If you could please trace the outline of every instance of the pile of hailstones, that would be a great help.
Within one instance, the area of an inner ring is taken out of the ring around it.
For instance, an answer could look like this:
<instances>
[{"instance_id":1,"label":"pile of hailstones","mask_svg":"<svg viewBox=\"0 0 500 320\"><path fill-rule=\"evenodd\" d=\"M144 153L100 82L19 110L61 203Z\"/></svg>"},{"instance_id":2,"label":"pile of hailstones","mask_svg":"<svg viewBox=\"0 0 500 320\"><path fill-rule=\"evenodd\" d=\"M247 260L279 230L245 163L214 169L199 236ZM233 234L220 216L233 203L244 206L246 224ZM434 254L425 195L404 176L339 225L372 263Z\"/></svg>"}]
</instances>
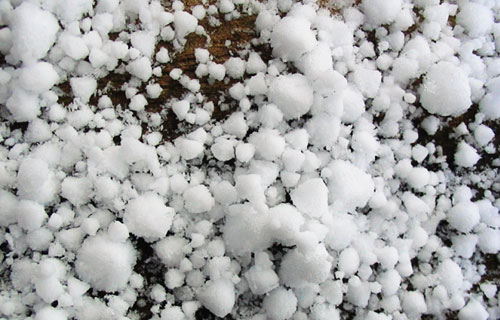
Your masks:
<instances>
[{"instance_id":1,"label":"pile of hailstones","mask_svg":"<svg viewBox=\"0 0 500 320\"><path fill-rule=\"evenodd\" d=\"M241 319L337 319L354 316L359 319L417 319L425 315L477 320L500 317L498 285L488 280L484 257L494 260L500 249L500 225L496 160L477 170L478 162L497 153L493 124L500 116L500 45L499 2L492 0L444 2L436 0L363 0L358 7L341 0L336 15L312 2L227 0L187 8L178 0L165 9L159 1L135 0L16 1L0 1L0 51L4 59L0 68L0 218L1 266L0 317L12 319L132 319L145 318L177 320L214 316ZM176 67L167 75L187 89L183 98L169 101L166 107L187 130L172 142L161 139L164 113L147 113L148 101L163 94L158 80L176 52L155 48L160 40L181 51L189 33L206 34L199 21L206 18L214 26L239 17L246 12L256 14L254 44L269 45L273 57L265 62L259 53L248 49L218 65L206 48L196 48L196 77L191 78ZM223 122L210 121L215 106L200 92L200 80L211 82L234 80L225 97L233 111ZM98 89L96 80L111 72L132 75L122 87L129 105L113 105L112 99ZM462 114L473 115L450 129L445 141L457 151L450 156L433 136ZM69 81L73 102L62 106L57 85ZM159 278L139 273L145 263L159 270Z\"/></svg>"}]
</instances>

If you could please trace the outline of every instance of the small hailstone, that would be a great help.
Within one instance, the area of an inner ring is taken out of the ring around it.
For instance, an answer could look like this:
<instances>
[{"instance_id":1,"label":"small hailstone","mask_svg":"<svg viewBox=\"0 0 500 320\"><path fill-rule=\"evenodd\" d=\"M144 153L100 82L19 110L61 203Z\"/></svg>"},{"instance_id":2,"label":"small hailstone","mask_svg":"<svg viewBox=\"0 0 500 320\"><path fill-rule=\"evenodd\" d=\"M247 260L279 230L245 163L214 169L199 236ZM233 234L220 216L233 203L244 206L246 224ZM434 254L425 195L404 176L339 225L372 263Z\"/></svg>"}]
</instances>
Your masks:
<instances>
[{"instance_id":1,"label":"small hailstone","mask_svg":"<svg viewBox=\"0 0 500 320\"><path fill-rule=\"evenodd\" d=\"M207 49L201 48L196 48L195 51L195 58L197 62L201 64L205 64L208 63L210 57L210 53Z\"/></svg>"},{"instance_id":2,"label":"small hailstone","mask_svg":"<svg viewBox=\"0 0 500 320\"><path fill-rule=\"evenodd\" d=\"M52 88L59 80L59 76L50 63L44 62L39 62L22 68L19 78L20 84L24 89L37 93L42 93Z\"/></svg>"},{"instance_id":3,"label":"small hailstone","mask_svg":"<svg viewBox=\"0 0 500 320\"><path fill-rule=\"evenodd\" d=\"M110 241L105 235L98 235L86 239L78 251L75 263L76 271L81 280L88 282L94 289L110 292L120 290L125 288L132 273L132 268L135 263L136 258L134 249L130 242L121 243Z\"/></svg>"},{"instance_id":4,"label":"small hailstone","mask_svg":"<svg viewBox=\"0 0 500 320\"><path fill-rule=\"evenodd\" d=\"M226 72L224 65L211 62L208 64L208 68L209 76L214 79L218 81L222 81L224 79Z\"/></svg>"},{"instance_id":5,"label":"small hailstone","mask_svg":"<svg viewBox=\"0 0 500 320\"><path fill-rule=\"evenodd\" d=\"M402 306L403 310L409 317L413 318L417 318L423 313L427 312L427 306L423 294L418 291L409 291L404 294L402 301Z\"/></svg>"},{"instance_id":6,"label":"small hailstone","mask_svg":"<svg viewBox=\"0 0 500 320\"><path fill-rule=\"evenodd\" d=\"M321 178L316 178L305 181L298 186L291 192L291 196L293 204L300 210L306 213L312 217L320 217L324 214L328 212L328 196L329 190Z\"/></svg>"},{"instance_id":7,"label":"small hailstone","mask_svg":"<svg viewBox=\"0 0 500 320\"><path fill-rule=\"evenodd\" d=\"M280 57L283 61L296 61L305 53L309 52L316 46L317 42L316 37L311 28L310 22L305 19L297 17L287 16L279 21L272 30L271 39L271 46L273 49L273 55Z\"/></svg>"},{"instance_id":8,"label":"small hailstone","mask_svg":"<svg viewBox=\"0 0 500 320\"><path fill-rule=\"evenodd\" d=\"M122 223L118 221L115 221L110 224L108 228L108 234L109 238L113 241L120 242L124 242L128 239L129 235L129 233L128 229L125 224Z\"/></svg>"},{"instance_id":9,"label":"small hailstone","mask_svg":"<svg viewBox=\"0 0 500 320\"><path fill-rule=\"evenodd\" d=\"M255 148L256 155L266 160L272 161L276 159L283 153L286 143L284 139L276 130L266 129L260 129L259 131L254 133L250 136L248 140Z\"/></svg>"},{"instance_id":10,"label":"small hailstone","mask_svg":"<svg viewBox=\"0 0 500 320\"><path fill-rule=\"evenodd\" d=\"M189 34L195 31L198 24L198 20L192 15L187 12L178 10L174 14L174 22L175 30L176 34L179 39L183 39Z\"/></svg>"},{"instance_id":11,"label":"small hailstone","mask_svg":"<svg viewBox=\"0 0 500 320\"><path fill-rule=\"evenodd\" d=\"M168 63L170 60L169 53L167 49L163 47L156 53L156 60L161 63Z\"/></svg>"},{"instance_id":12,"label":"small hailstone","mask_svg":"<svg viewBox=\"0 0 500 320\"><path fill-rule=\"evenodd\" d=\"M249 143L241 143L236 146L236 148L235 153L236 157L239 161L244 163L250 161L253 157L255 153L255 146Z\"/></svg>"},{"instance_id":13,"label":"small hailstone","mask_svg":"<svg viewBox=\"0 0 500 320\"><path fill-rule=\"evenodd\" d=\"M87 103L92 95L94 94L97 88L97 82L94 78L88 77L78 77L70 79L70 84L74 95L78 98L84 103Z\"/></svg>"},{"instance_id":14,"label":"small hailstone","mask_svg":"<svg viewBox=\"0 0 500 320\"><path fill-rule=\"evenodd\" d=\"M263 306L266 311L267 318L274 320L283 320L290 319L293 315L297 309L297 299L295 295L292 290L288 290L281 287L274 290L268 295L264 299Z\"/></svg>"},{"instance_id":15,"label":"small hailstone","mask_svg":"<svg viewBox=\"0 0 500 320\"><path fill-rule=\"evenodd\" d=\"M225 69L226 67L226 72L228 76L234 79L240 79L244 75L246 67L245 65L245 61L238 57L230 57L224 64Z\"/></svg>"},{"instance_id":16,"label":"small hailstone","mask_svg":"<svg viewBox=\"0 0 500 320\"><path fill-rule=\"evenodd\" d=\"M459 311L458 315L458 319L461 320L485 320L489 318L489 314L487 310L485 309L481 303L476 300L472 298L471 298L465 307L464 307Z\"/></svg>"},{"instance_id":17,"label":"small hailstone","mask_svg":"<svg viewBox=\"0 0 500 320\"><path fill-rule=\"evenodd\" d=\"M167 233L171 226L175 213L174 209L166 206L161 198L153 193L142 195L130 201L127 205L124 215L124 223L129 231L135 235L149 240L153 240L164 237Z\"/></svg>"},{"instance_id":18,"label":"small hailstone","mask_svg":"<svg viewBox=\"0 0 500 320\"><path fill-rule=\"evenodd\" d=\"M223 279L218 279L207 282L200 291L197 296L202 305L214 314L219 317L224 317L231 312L235 303L235 289L233 284L229 280Z\"/></svg>"},{"instance_id":19,"label":"small hailstone","mask_svg":"<svg viewBox=\"0 0 500 320\"><path fill-rule=\"evenodd\" d=\"M191 9L193 16L194 16L199 20L203 20L206 14L206 11L203 5L196 5Z\"/></svg>"},{"instance_id":20,"label":"small hailstone","mask_svg":"<svg viewBox=\"0 0 500 320\"><path fill-rule=\"evenodd\" d=\"M185 100L179 100L181 101L174 102L172 105L172 109L179 120L184 120L190 108L190 104L189 101Z\"/></svg>"},{"instance_id":21,"label":"small hailstone","mask_svg":"<svg viewBox=\"0 0 500 320\"><path fill-rule=\"evenodd\" d=\"M195 214L209 211L214 207L215 201L207 187L203 185L199 185L190 188L185 191L183 196L185 203L185 208L191 213L195 213Z\"/></svg>"},{"instance_id":22,"label":"small hailstone","mask_svg":"<svg viewBox=\"0 0 500 320\"><path fill-rule=\"evenodd\" d=\"M16 210L17 221L19 226L27 231L32 231L37 229L41 227L47 218L47 215L43 207L39 204L35 202L28 200L21 200L18 204Z\"/></svg>"},{"instance_id":23,"label":"small hailstone","mask_svg":"<svg viewBox=\"0 0 500 320\"><path fill-rule=\"evenodd\" d=\"M339 260L338 265L339 270L343 272L347 277L356 273L358 269L360 264L360 260L359 256L357 252L354 248L350 247L345 249L344 249L339 256Z\"/></svg>"},{"instance_id":24,"label":"small hailstone","mask_svg":"<svg viewBox=\"0 0 500 320\"><path fill-rule=\"evenodd\" d=\"M129 103L129 108L134 111L143 111L145 107L148 103L146 99L142 94L137 94L139 95L135 95L131 100L130 105Z\"/></svg>"},{"instance_id":25,"label":"small hailstone","mask_svg":"<svg viewBox=\"0 0 500 320\"><path fill-rule=\"evenodd\" d=\"M371 196L374 192L374 184L371 176L367 174L360 169L345 161L340 160L336 160L330 165L331 175L328 179L329 196L331 201L333 201L333 206L341 211L351 211L358 207L362 207L366 205Z\"/></svg>"},{"instance_id":26,"label":"small hailstone","mask_svg":"<svg viewBox=\"0 0 500 320\"><path fill-rule=\"evenodd\" d=\"M168 270L165 274L165 284L167 288L172 290L173 289L181 287L184 283L185 276L184 273L177 269L173 268Z\"/></svg>"},{"instance_id":27,"label":"small hailstone","mask_svg":"<svg viewBox=\"0 0 500 320\"><path fill-rule=\"evenodd\" d=\"M151 78L152 74L152 69L150 60L146 57L141 57L131 62L126 66L126 70L131 74L136 77L145 82L149 80Z\"/></svg>"},{"instance_id":28,"label":"small hailstone","mask_svg":"<svg viewBox=\"0 0 500 320\"><path fill-rule=\"evenodd\" d=\"M160 84L155 83L157 84L148 84L146 87L146 91L149 97L155 99L159 97L162 91Z\"/></svg>"},{"instance_id":29,"label":"small hailstone","mask_svg":"<svg viewBox=\"0 0 500 320\"><path fill-rule=\"evenodd\" d=\"M456 292L460 289L463 283L463 276L460 267L457 263L450 259L445 259L438 267L437 272L439 276L440 282L442 284L445 286L449 294L452 294Z\"/></svg>"},{"instance_id":30,"label":"small hailstone","mask_svg":"<svg viewBox=\"0 0 500 320\"><path fill-rule=\"evenodd\" d=\"M463 70L449 62L442 61L430 67L419 90L421 96L420 100L424 108L430 113L445 116L456 116L465 112L471 105L471 91L467 76Z\"/></svg>"},{"instance_id":31,"label":"small hailstone","mask_svg":"<svg viewBox=\"0 0 500 320\"><path fill-rule=\"evenodd\" d=\"M474 137L477 142L480 146L485 146L495 137L495 133L492 129L485 125L481 124L482 125L477 126L475 130L474 131Z\"/></svg>"},{"instance_id":32,"label":"small hailstone","mask_svg":"<svg viewBox=\"0 0 500 320\"><path fill-rule=\"evenodd\" d=\"M389 24L395 20L398 16L401 10L402 5L402 1L398 0L389 2L382 0L363 0L361 6L362 9L365 14L367 19L371 24L376 26L380 25Z\"/></svg>"},{"instance_id":33,"label":"small hailstone","mask_svg":"<svg viewBox=\"0 0 500 320\"><path fill-rule=\"evenodd\" d=\"M286 120L298 118L307 113L313 104L313 91L307 79L302 74L292 74L290 75L282 75L272 81L269 90L269 100L280 108L283 113L283 115Z\"/></svg>"},{"instance_id":34,"label":"small hailstone","mask_svg":"<svg viewBox=\"0 0 500 320\"><path fill-rule=\"evenodd\" d=\"M234 156L234 141L232 141L228 139L222 138L218 138L215 143L211 146L211 149L212 153L217 160L222 161L226 161L230 160L235 157Z\"/></svg>"},{"instance_id":35,"label":"small hailstone","mask_svg":"<svg viewBox=\"0 0 500 320\"><path fill-rule=\"evenodd\" d=\"M463 167L469 168L474 166L479 160L481 158L475 149L471 146L465 142L461 141L458 145L457 150L454 156L454 160L456 165Z\"/></svg>"},{"instance_id":36,"label":"small hailstone","mask_svg":"<svg viewBox=\"0 0 500 320\"><path fill-rule=\"evenodd\" d=\"M493 11L489 8L479 3L472 2L470 3L465 3L461 6L456 18L457 23L463 26L471 37L479 37L488 33L491 31L494 24L494 18Z\"/></svg>"},{"instance_id":37,"label":"small hailstone","mask_svg":"<svg viewBox=\"0 0 500 320\"><path fill-rule=\"evenodd\" d=\"M266 65L258 53L254 52L250 52L248 60L246 66L246 72L249 74L256 74L259 72L263 72L265 71L267 67Z\"/></svg>"},{"instance_id":38,"label":"small hailstone","mask_svg":"<svg viewBox=\"0 0 500 320\"><path fill-rule=\"evenodd\" d=\"M447 219L451 227L455 228L455 229L464 233L470 232L480 221L479 207L475 203L471 202L460 202L454 206L448 211L447 215Z\"/></svg>"}]
</instances>

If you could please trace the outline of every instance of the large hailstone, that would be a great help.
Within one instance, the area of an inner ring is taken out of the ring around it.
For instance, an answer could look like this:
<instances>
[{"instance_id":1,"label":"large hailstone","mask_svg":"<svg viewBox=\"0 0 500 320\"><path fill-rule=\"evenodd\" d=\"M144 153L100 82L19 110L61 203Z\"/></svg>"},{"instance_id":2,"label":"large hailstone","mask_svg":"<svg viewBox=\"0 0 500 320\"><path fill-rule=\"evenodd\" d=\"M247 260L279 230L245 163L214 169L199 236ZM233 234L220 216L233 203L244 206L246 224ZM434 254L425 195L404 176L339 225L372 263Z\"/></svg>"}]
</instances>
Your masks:
<instances>
[{"instance_id":1,"label":"large hailstone","mask_svg":"<svg viewBox=\"0 0 500 320\"><path fill-rule=\"evenodd\" d=\"M429 70L419 90L421 95L420 100L421 104L429 113L444 116L456 116L465 112L471 105L471 91L466 74L460 68L455 66L451 62L442 61L432 66Z\"/></svg>"},{"instance_id":2,"label":"large hailstone","mask_svg":"<svg viewBox=\"0 0 500 320\"><path fill-rule=\"evenodd\" d=\"M132 273L132 269L136 259L135 250L130 242L114 242L103 235L87 238L83 243L77 254L75 265L77 273L80 279L88 283L95 289L110 292L114 292L125 288Z\"/></svg>"}]
</instances>

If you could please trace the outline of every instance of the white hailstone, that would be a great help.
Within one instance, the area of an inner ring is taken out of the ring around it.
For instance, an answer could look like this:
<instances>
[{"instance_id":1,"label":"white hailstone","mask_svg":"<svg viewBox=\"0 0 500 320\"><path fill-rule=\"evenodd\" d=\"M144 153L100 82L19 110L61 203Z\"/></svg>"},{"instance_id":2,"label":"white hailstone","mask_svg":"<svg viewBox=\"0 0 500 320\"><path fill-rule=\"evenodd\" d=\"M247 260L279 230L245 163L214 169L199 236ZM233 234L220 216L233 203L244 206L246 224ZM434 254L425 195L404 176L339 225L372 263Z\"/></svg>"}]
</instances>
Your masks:
<instances>
[{"instance_id":1,"label":"white hailstone","mask_svg":"<svg viewBox=\"0 0 500 320\"><path fill-rule=\"evenodd\" d=\"M10 28L12 32L12 43L11 54L18 59L26 63L35 61L44 58L56 40L56 35L59 30L59 24L56 18L49 11L43 10L36 4L29 2L23 2L12 12Z\"/></svg>"},{"instance_id":2,"label":"white hailstone","mask_svg":"<svg viewBox=\"0 0 500 320\"><path fill-rule=\"evenodd\" d=\"M141 94L138 94L133 97L132 97L131 101L129 105L129 108L134 111L143 111L148 103L145 97Z\"/></svg>"},{"instance_id":3,"label":"white hailstone","mask_svg":"<svg viewBox=\"0 0 500 320\"><path fill-rule=\"evenodd\" d=\"M305 53L309 52L316 46L317 42L315 34L311 29L311 25L309 21L300 17L292 17L288 16L280 20L273 28L271 36L271 46L273 49L273 55L280 57L283 61L296 61Z\"/></svg>"},{"instance_id":4,"label":"white hailstone","mask_svg":"<svg viewBox=\"0 0 500 320\"><path fill-rule=\"evenodd\" d=\"M196 213L194 214L210 211L213 207L215 205L215 201L207 187L203 185L199 185L188 188L184 193L183 196L185 204L185 208L191 213Z\"/></svg>"},{"instance_id":5,"label":"white hailstone","mask_svg":"<svg viewBox=\"0 0 500 320\"><path fill-rule=\"evenodd\" d=\"M402 302L402 306L403 310L409 318L418 318L423 313L427 312L427 306L423 294L418 291L407 291L403 296Z\"/></svg>"},{"instance_id":6,"label":"white hailstone","mask_svg":"<svg viewBox=\"0 0 500 320\"><path fill-rule=\"evenodd\" d=\"M500 118L500 108L498 108L498 106L500 102L500 94L498 90L494 91L492 91L486 94L481 100L479 104L479 108L482 113L486 115L487 118L492 119L496 119Z\"/></svg>"},{"instance_id":7,"label":"white hailstone","mask_svg":"<svg viewBox=\"0 0 500 320\"><path fill-rule=\"evenodd\" d=\"M234 148L235 142L232 140L225 138L217 138L215 142L211 147L211 149L212 153L217 160L222 161L227 161L233 159L235 154L234 153Z\"/></svg>"},{"instance_id":8,"label":"white hailstone","mask_svg":"<svg viewBox=\"0 0 500 320\"><path fill-rule=\"evenodd\" d=\"M89 54L90 51L82 37L74 35L68 32L63 32L59 37L58 41L58 45L60 46L64 53L72 59L77 61L86 58Z\"/></svg>"},{"instance_id":9,"label":"white hailstone","mask_svg":"<svg viewBox=\"0 0 500 320\"><path fill-rule=\"evenodd\" d=\"M175 30L176 34L179 39L183 39L189 34L195 31L198 24L198 20L192 15L187 12L183 11L176 11L174 14L174 21Z\"/></svg>"},{"instance_id":10,"label":"white hailstone","mask_svg":"<svg viewBox=\"0 0 500 320\"><path fill-rule=\"evenodd\" d=\"M246 67L246 63L245 61L238 57L230 57L224 64L224 66L226 70L226 74L230 77L234 79L238 79L242 78L245 72Z\"/></svg>"},{"instance_id":11,"label":"white hailstone","mask_svg":"<svg viewBox=\"0 0 500 320\"><path fill-rule=\"evenodd\" d=\"M29 200L21 200L17 205L16 212L17 222L20 227L27 231L33 231L40 228L47 219L47 215L45 211L43 206L33 201Z\"/></svg>"},{"instance_id":12,"label":"white hailstone","mask_svg":"<svg viewBox=\"0 0 500 320\"><path fill-rule=\"evenodd\" d=\"M80 101L87 104L91 96L96 92L97 88L97 82L95 78L84 76L86 77L75 77L70 79L70 83L73 93L75 97L80 99Z\"/></svg>"},{"instance_id":13,"label":"white hailstone","mask_svg":"<svg viewBox=\"0 0 500 320\"><path fill-rule=\"evenodd\" d=\"M323 180L320 178L315 178L306 181L298 185L291 193L291 198L294 205L301 211L312 217L320 217L327 213L328 213L328 195L329 191Z\"/></svg>"},{"instance_id":14,"label":"white hailstone","mask_svg":"<svg viewBox=\"0 0 500 320\"><path fill-rule=\"evenodd\" d=\"M256 155L260 157L265 160L273 161L280 157L284 150L286 144L285 139L281 136L277 130L267 129L260 129L259 131L254 133L250 136L248 140L255 148Z\"/></svg>"},{"instance_id":15,"label":"white hailstone","mask_svg":"<svg viewBox=\"0 0 500 320\"><path fill-rule=\"evenodd\" d=\"M486 228L478 233L478 239L477 244L480 250L485 253L492 254L497 254L500 250L500 230L498 229Z\"/></svg>"},{"instance_id":16,"label":"white hailstone","mask_svg":"<svg viewBox=\"0 0 500 320\"><path fill-rule=\"evenodd\" d=\"M31 91L37 93L42 93L52 88L59 80L59 76L50 63L44 62L38 62L22 68L19 78L20 84L25 90Z\"/></svg>"},{"instance_id":17,"label":"white hailstone","mask_svg":"<svg viewBox=\"0 0 500 320\"><path fill-rule=\"evenodd\" d=\"M255 146L249 143L239 143L236 147L235 154L237 159L241 162L245 163L251 160L253 157L255 153Z\"/></svg>"},{"instance_id":18,"label":"white hailstone","mask_svg":"<svg viewBox=\"0 0 500 320\"><path fill-rule=\"evenodd\" d=\"M266 250L271 244L272 237L269 214L256 211L253 206L248 204L234 205L230 206L227 210L228 214L223 228L223 236L227 251L238 256L247 254L251 252Z\"/></svg>"},{"instance_id":19,"label":"white hailstone","mask_svg":"<svg viewBox=\"0 0 500 320\"><path fill-rule=\"evenodd\" d=\"M240 139L244 138L248 130L248 126L245 120L244 114L241 112L233 112L226 120L222 125L222 129L227 133L235 136Z\"/></svg>"},{"instance_id":20,"label":"white hailstone","mask_svg":"<svg viewBox=\"0 0 500 320\"><path fill-rule=\"evenodd\" d=\"M226 279L218 279L207 282L201 289L197 296L201 304L211 312L219 317L224 317L231 312L233 307L235 303L235 290L234 286L232 282Z\"/></svg>"},{"instance_id":21,"label":"white hailstone","mask_svg":"<svg viewBox=\"0 0 500 320\"><path fill-rule=\"evenodd\" d=\"M230 182L226 180L222 180L222 181L216 184L212 189L215 200L219 203L226 205L232 204L232 203L236 202L237 198L237 193L236 189Z\"/></svg>"},{"instance_id":22,"label":"white hailstone","mask_svg":"<svg viewBox=\"0 0 500 320\"><path fill-rule=\"evenodd\" d=\"M130 40L133 47L137 49L145 56L151 58L154 52L155 46L155 36L152 32L144 31L135 31L130 36Z\"/></svg>"},{"instance_id":23,"label":"white hailstone","mask_svg":"<svg viewBox=\"0 0 500 320\"><path fill-rule=\"evenodd\" d=\"M185 256L185 248L188 244L188 241L184 238L176 236L169 236L162 239L155 244L154 247L155 252L163 263L168 267L178 267L181 261Z\"/></svg>"},{"instance_id":24,"label":"white hailstone","mask_svg":"<svg viewBox=\"0 0 500 320\"><path fill-rule=\"evenodd\" d=\"M454 156L454 162L459 166L468 168L472 167L479 161L480 157L480 156L474 148L462 140L457 146L457 150Z\"/></svg>"},{"instance_id":25,"label":"white hailstone","mask_svg":"<svg viewBox=\"0 0 500 320\"><path fill-rule=\"evenodd\" d=\"M31 158L27 158L22 160L17 174L18 194L22 199L28 199L44 204L53 200L56 193L57 193L58 189L51 172L46 161L39 159Z\"/></svg>"},{"instance_id":26,"label":"white hailstone","mask_svg":"<svg viewBox=\"0 0 500 320\"><path fill-rule=\"evenodd\" d=\"M494 18L493 11L489 8L479 3L471 2L466 2L461 6L456 18L457 23L464 27L468 34L472 37L479 37L491 32L494 24Z\"/></svg>"},{"instance_id":27,"label":"white hailstone","mask_svg":"<svg viewBox=\"0 0 500 320\"><path fill-rule=\"evenodd\" d=\"M129 64L125 67L127 72L145 82L149 80L151 77L153 72L152 70L151 63L148 57L142 57L138 58L128 63Z\"/></svg>"},{"instance_id":28,"label":"white hailstone","mask_svg":"<svg viewBox=\"0 0 500 320\"><path fill-rule=\"evenodd\" d=\"M80 178L76 177L66 177L61 184L61 195L65 198L69 200L73 205L78 206L85 204L90 200L92 192L92 184L89 179L84 177Z\"/></svg>"},{"instance_id":29,"label":"white hailstone","mask_svg":"<svg viewBox=\"0 0 500 320\"><path fill-rule=\"evenodd\" d=\"M485 125L481 124L474 129L474 137L477 143L481 146L486 146L495 136L495 132L489 127Z\"/></svg>"},{"instance_id":30,"label":"white hailstone","mask_svg":"<svg viewBox=\"0 0 500 320\"><path fill-rule=\"evenodd\" d=\"M110 292L124 289L132 273L132 269L136 259L135 250L130 242L120 243L111 241L105 235L98 235L96 236L87 238L83 243L77 253L75 264L76 271L80 279L88 283L95 289Z\"/></svg>"},{"instance_id":31,"label":"white hailstone","mask_svg":"<svg viewBox=\"0 0 500 320\"><path fill-rule=\"evenodd\" d=\"M37 311L34 319L37 320L66 320L69 318L68 317L67 313L63 310L54 308L50 306L45 306Z\"/></svg>"},{"instance_id":32,"label":"white hailstone","mask_svg":"<svg viewBox=\"0 0 500 320\"><path fill-rule=\"evenodd\" d=\"M401 0L390 1L378 0L363 0L361 6L362 9L365 14L368 21L375 26L393 23L393 21L397 18L401 11L402 4Z\"/></svg>"},{"instance_id":33,"label":"white hailstone","mask_svg":"<svg viewBox=\"0 0 500 320\"><path fill-rule=\"evenodd\" d=\"M489 318L489 313L481 303L474 299L470 299L468 303L459 311L458 315L458 319L461 320L485 320Z\"/></svg>"},{"instance_id":34,"label":"white hailstone","mask_svg":"<svg viewBox=\"0 0 500 320\"><path fill-rule=\"evenodd\" d=\"M449 62L445 61L441 61L430 68L426 75L422 84L419 89L420 95L420 101L423 107L430 113L445 116L456 116L461 114L468 110L471 105L471 91L467 76L463 70Z\"/></svg>"},{"instance_id":35,"label":"white hailstone","mask_svg":"<svg viewBox=\"0 0 500 320\"><path fill-rule=\"evenodd\" d=\"M358 269L360 264L360 260L359 256L357 252L354 248L350 247L345 249L341 252L339 256L338 267L340 271L341 271L348 277L356 273Z\"/></svg>"},{"instance_id":36,"label":"white hailstone","mask_svg":"<svg viewBox=\"0 0 500 320\"><path fill-rule=\"evenodd\" d=\"M329 167L331 174L328 178L329 198L333 203L333 207L342 212L347 212L352 211L359 207L364 207L373 194L374 192L374 184L371 176L364 172L362 170L348 162L341 160L335 160Z\"/></svg>"},{"instance_id":37,"label":"white hailstone","mask_svg":"<svg viewBox=\"0 0 500 320\"><path fill-rule=\"evenodd\" d=\"M355 84L362 94L366 97L371 98L375 98L379 90L381 82L382 76L380 72L376 70L372 70L360 67L359 67L354 70L352 75L352 79Z\"/></svg>"},{"instance_id":38,"label":"white hailstone","mask_svg":"<svg viewBox=\"0 0 500 320\"><path fill-rule=\"evenodd\" d=\"M303 76L299 74L294 74L290 75L283 75L278 77L272 81L269 90L269 100L280 108L285 119L293 119L298 118L307 113L313 104L313 91L307 79Z\"/></svg>"},{"instance_id":39,"label":"white hailstone","mask_svg":"<svg viewBox=\"0 0 500 320\"><path fill-rule=\"evenodd\" d=\"M166 206L164 200L156 194L151 193L147 193L132 200L127 204L124 215L124 223L129 231L135 235L140 237L144 237L147 240L155 240L165 237L171 226L175 213L174 209Z\"/></svg>"},{"instance_id":40,"label":"white hailstone","mask_svg":"<svg viewBox=\"0 0 500 320\"><path fill-rule=\"evenodd\" d=\"M277 320L283 320L290 319L293 315L297 309L297 299L295 295L292 290L288 290L281 287L274 290L264 298L263 305L268 319Z\"/></svg>"},{"instance_id":41,"label":"white hailstone","mask_svg":"<svg viewBox=\"0 0 500 320\"><path fill-rule=\"evenodd\" d=\"M290 250L283 258L279 272L280 282L290 287L301 287L309 283L319 284L326 280L330 275L330 271L332 264L330 260L330 256L323 245L319 244L312 250L306 253L302 253L297 249Z\"/></svg>"},{"instance_id":42,"label":"white hailstone","mask_svg":"<svg viewBox=\"0 0 500 320\"><path fill-rule=\"evenodd\" d=\"M397 293L397 292L400 288L401 281L402 279L400 275L397 271L393 269L391 269L379 274L377 277L377 282L381 284L382 288L382 294L386 297L392 296L393 295Z\"/></svg>"},{"instance_id":43,"label":"white hailstone","mask_svg":"<svg viewBox=\"0 0 500 320\"><path fill-rule=\"evenodd\" d=\"M463 283L463 278L462 271L460 267L457 263L450 259L447 259L440 263L437 271L441 284L444 285L450 295L451 294L456 293L461 287Z\"/></svg>"}]
</instances>

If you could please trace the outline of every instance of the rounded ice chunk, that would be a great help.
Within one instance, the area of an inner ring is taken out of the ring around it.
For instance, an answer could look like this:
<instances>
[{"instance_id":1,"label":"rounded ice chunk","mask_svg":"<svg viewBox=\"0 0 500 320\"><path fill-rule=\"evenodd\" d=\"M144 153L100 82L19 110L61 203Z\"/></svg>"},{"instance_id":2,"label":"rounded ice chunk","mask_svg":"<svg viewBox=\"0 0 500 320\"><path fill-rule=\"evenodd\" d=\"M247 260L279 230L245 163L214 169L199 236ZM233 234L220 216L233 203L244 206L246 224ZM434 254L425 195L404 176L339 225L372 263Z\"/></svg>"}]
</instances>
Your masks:
<instances>
[{"instance_id":1,"label":"rounded ice chunk","mask_svg":"<svg viewBox=\"0 0 500 320\"><path fill-rule=\"evenodd\" d=\"M423 107L430 113L445 116L456 116L465 112L471 105L471 91L466 74L460 68L455 66L451 62L442 61L432 66L429 70L419 90L421 95L420 100Z\"/></svg>"},{"instance_id":2,"label":"rounded ice chunk","mask_svg":"<svg viewBox=\"0 0 500 320\"><path fill-rule=\"evenodd\" d=\"M293 119L301 117L309 111L313 103L313 91L306 77L300 74L293 74L289 75L283 75L278 77L272 81L268 93L270 102L275 103L282 112L285 119Z\"/></svg>"},{"instance_id":3,"label":"rounded ice chunk","mask_svg":"<svg viewBox=\"0 0 500 320\"><path fill-rule=\"evenodd\" d=\"M136 255L131 243L127 241L123 243L118 242L114 242L102 235L87 238L83 243L77 254L75 265L77 274L83 281L88 282L94 289L110 292L120 290L125 288L132 273L132 269L136 259Z\"/></svg>"}]
</instances>

